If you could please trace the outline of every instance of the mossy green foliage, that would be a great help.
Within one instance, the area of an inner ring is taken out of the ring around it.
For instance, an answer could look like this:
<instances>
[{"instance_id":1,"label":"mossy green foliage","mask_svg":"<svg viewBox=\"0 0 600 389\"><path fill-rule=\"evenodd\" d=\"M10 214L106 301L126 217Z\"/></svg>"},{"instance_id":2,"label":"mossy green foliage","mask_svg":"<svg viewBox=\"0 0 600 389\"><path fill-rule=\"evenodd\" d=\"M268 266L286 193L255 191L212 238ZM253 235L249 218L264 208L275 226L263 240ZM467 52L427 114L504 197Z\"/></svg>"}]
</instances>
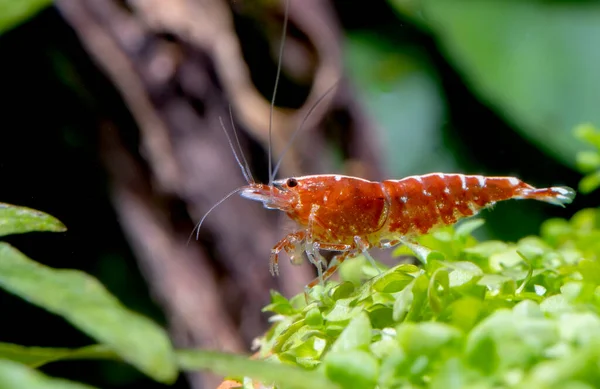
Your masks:
<instances>
[{"instance_id":1,"label":"mossy green foliage","mask_svg":"<svg viewBox=\"0 0 600 389\"><path fill-rule=\"evenodd\" d=\"M570 387L587 388L600 386L600 262L600 210L589 209L578 212L571 220L553 219L543 224L540 235L526 237L515 243L492 241L478 242L470 233L482 224L481 220L470 220L455 228L448 227L421 238L416 253L405 247L396 249L396 255L415 254L423 265L400 264L379 274L363 259L350 260L341 270L342 283L330 282L309 292L308 302L303 294L288 300L273 291L272 303L264 309L273 313L274 325L262 340L261 352L265 358L322 372L329 379L347 388L489 388L512 387L561 388Z\"/></svg>"},{"instance_id":2,"label":"mossy green foliage","mask_svg":"<svg viewBox=\"0 0 600 389\"><path fill-rule=\"evenodd\" d=\"M575 135L581 140L591 145L595 149L588 151L582 151L577 154L577 168L586 175L579 183L579 191L582 193L589 193L600 187L600 130L591 124L587 123L579 126L575 129Z\"/></svg>"}]
</instances>

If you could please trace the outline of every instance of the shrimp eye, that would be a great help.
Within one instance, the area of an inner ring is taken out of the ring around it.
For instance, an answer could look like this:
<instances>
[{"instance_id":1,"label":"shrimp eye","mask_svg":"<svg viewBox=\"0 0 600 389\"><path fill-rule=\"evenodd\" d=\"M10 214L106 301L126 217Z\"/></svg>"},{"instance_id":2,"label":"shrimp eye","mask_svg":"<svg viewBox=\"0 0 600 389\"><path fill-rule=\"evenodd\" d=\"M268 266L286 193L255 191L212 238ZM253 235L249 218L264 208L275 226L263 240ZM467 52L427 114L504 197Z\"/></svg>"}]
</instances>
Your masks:
<instances>
[{"instance_id":1,"label":"shrimp eye","mask_svg":"<svg viewBox=\"0 0 600 389\"><path fill-rule=\"evenodd\" d=\"M296 187L298 185L298 181L297 180L293 178L289 178L286 183L286 185L290 188Z\"/></svg>"}]
</instances>

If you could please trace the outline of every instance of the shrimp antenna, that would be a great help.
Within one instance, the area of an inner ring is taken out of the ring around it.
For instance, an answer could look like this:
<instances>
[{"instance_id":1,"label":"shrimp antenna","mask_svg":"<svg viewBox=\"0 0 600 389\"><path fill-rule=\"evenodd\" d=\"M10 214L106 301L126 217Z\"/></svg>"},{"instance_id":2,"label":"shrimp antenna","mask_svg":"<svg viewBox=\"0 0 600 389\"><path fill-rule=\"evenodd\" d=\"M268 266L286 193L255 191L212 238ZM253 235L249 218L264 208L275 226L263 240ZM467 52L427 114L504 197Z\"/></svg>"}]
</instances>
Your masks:
<instances>
[{"instance_id":1,"label":"shrimp antenna","mask_svg":"<svg viewBox=\"0 0 600 389\"><path fill-rule=\"evenodd\" d=\"M200 229L203 223L206 218L212 211L226 200L235 194L238 193L244 189L244 187L239 187L229 193L210 208L196 225L192 231L187 241L188 245L191 239L194 235L195 232L197 241L199 238Z\"/></svg>"},{"instance_id":2,"label":"shrimp antenna","mask_svg":"<svg viewBox=\"0 0 600 389\"><path fill-rule=\"evenodd\" d=\"M237 162L248 184L255 183L250 173L245 157L243 157L243 153L240 148L245 165L241 161L236 151L230 136L227 131L224 125L223 121L221 117L219 117L220 124L227 138L227 140ZM238 142L239 147L239 140L236 133L236 139ZM234 135L235 133L235 126L234 128Z\"/></svg>"},{"instance_id":3,"label":"shrimp antenna","mask_svg":"<svg viewBox=\"0 0 600 389\"><path fill-rule=\"evenodd\" d=\"M300 131L303 127L310 116L314 111L317 107L324 99L338 84L339 80L329 87L325 93L320 96L317 100L310 108L304 117L297 129L293 132L291 137L288 143L282 152L280 157L270 177L270 182L274 182L273 181L279 169L283 159L286 153L290 148L295 138Z\"/></svg>"},{"instance_id":4,"label":"shrimp antenna","mask_svg":"<svg viewBox=\"0 0 600 389\"><path fill-rule=\"evenodd\" d=\"M291 0L285 0L285 10L283 27L282 31L281 44L279 50L279 56L277 65L277 69L273 93L270 108L269 130L268 149L268 158L269 172L270 178L269 185L272 185L272 178L275 176L271 173L272 171L272 126L275 100L281 71L283 54L285 45L285 41L287 32L288 17L289 9L289 4Z\"/></svg>"},{"instance_id":5,"label":"shrimp antenna","mask_svg":"<svg viewBox=\"0 0 600 389\"><path fill-rule=\"evenodd\" d=\"M236 128L234 123L232 109L230 104L229 106L229 111L231 123L234 135L240 154L246 170L247 176L245 175L246 180L250 184L255 183L255 181L252 175L251 170L247 161L240 143ZM249 181L248 179L249 176Z\"/></svg>"},{"instance_id":6,"label":"shrimp antenna","mask_svg":"<svg viewBox=\"0 0 600 389\"><path fill-rule=\"evenodd\" d=\"M242 161L240 159L229 134L228 133L221 117L219 117L219 121L228 141L228 143L241 170L247 183L251 185L255 183L253 178L247 161L244 155L234 124L232 111L230 104L229 111L233 130L237 146L241 155ZM188 245L195 231L196 235L196 241L199 237L200 228L207 216L218 206L226 200L243 189L243 186L232 191L211 207L204 215L192 231L187 241Z\"/></svg>"}]
</instances>

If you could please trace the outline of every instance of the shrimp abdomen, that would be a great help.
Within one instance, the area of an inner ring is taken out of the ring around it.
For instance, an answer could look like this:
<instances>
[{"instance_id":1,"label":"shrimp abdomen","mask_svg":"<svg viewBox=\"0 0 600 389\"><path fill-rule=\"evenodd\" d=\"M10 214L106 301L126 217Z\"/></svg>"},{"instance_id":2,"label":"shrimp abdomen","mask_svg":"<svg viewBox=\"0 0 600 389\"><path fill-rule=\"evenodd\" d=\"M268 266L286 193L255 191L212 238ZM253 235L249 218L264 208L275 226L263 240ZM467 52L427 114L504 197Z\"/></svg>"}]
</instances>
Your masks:
<instances>
[{"instance_id":1,"label":"shrimp abdomen","mask_svg":"<svg viewBox=\"0 0 600 389\"><path fill-rule=\"evenodd\" d=\"M563 206L571 202L575 195L575 191L567 187L554 187L538 189L514 177L487 177L479 175L471 175L434 173L422 176L412 176L399 180L389 180L382 182L391 202L387 226L390 232L405 235L422 234L427 232L436 226L453 224L463 217L473 216L482 209L492 205L497 202L512 199L533 199Z\"/></svg>"}]
</instances>

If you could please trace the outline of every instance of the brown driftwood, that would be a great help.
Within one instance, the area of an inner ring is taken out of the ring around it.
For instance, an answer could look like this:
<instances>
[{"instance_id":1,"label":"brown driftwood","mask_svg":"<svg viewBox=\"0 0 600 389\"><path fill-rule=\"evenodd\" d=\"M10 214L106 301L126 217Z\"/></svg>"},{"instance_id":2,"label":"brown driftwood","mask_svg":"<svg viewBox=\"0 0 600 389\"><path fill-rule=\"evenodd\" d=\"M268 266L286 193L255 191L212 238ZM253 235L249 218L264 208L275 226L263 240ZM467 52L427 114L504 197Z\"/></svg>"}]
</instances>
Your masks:
<instances>
[{"instance_id":1,"label":"brown driftwood","mask_svg":"<svg viewBox=\"0 0 600 389\"><path fill-rule=\"evenodd\" d=\"M91 57L116 87L137 125L135 130L115 123L105 111L98 116L110 118L99 124L102 143L101 152L111 183L113 201L122 226L154 295L167 314L177 346L202 347L241 352L246 351L254 337L266 329L266 319L259 309L269 301L269 289L278 289L288 296L299 292L315 271L307 265L293 268L283 261L280 278L272 278L268 271L268 251L287 231L276 213L240 199L231 199L208 218L202 228L199 241L186 242L194 223L225 194L243 183L239 169L227 144L219 119L229 123L229 105L240 135L242 146L253 166L264 166L269 126L269 98L260 93L252 77L260 69L247 66L233 16L256 21L272 50L272 57L263 61L273 64L276 59L283 18L282 3L212 0L58 0L56 5ZM341 31L330 3L322 0L302 0L289 3L290 31L283 59L283 73L293 83L306 85L309 91L300 109L276 108L273 119L273 148L275 157L280 155L293 131L316 101L338 80L338 87L310 116L305 128L283 160L281 175L331 172L326 136L339 118L344 118L343 136L336 138L348 161L361 161L359 172L366 178L379 179L383 176L371 125L352 95L351 88L343 78L341 62ZM205 375L203 387L217 387L217 380ZM123 141L138 130L139 144ZM201 387L201 376L191 375L192 387ZM267 172L257 172L264 180Z\"/></svg>"}]
</instances>

